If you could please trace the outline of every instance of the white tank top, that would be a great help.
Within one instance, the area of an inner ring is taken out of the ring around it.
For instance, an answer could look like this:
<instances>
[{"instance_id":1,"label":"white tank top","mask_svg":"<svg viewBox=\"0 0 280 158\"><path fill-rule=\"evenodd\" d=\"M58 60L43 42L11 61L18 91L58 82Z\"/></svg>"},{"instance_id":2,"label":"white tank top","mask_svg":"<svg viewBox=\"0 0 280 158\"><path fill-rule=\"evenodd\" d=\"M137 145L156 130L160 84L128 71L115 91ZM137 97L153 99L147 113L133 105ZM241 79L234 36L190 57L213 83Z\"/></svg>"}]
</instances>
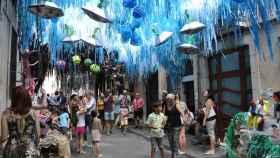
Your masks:
<instances>
[{"instance_id":1,"label":"white tank top","mask_svg":"<svg viewBox=\"0 0 280 158\"><path fill-rule=\"evenodd\" d=\"M215 111L213 107L212 106L209 112L208 118L210 118L216 115Z\"/></svg>"}]
</instances>

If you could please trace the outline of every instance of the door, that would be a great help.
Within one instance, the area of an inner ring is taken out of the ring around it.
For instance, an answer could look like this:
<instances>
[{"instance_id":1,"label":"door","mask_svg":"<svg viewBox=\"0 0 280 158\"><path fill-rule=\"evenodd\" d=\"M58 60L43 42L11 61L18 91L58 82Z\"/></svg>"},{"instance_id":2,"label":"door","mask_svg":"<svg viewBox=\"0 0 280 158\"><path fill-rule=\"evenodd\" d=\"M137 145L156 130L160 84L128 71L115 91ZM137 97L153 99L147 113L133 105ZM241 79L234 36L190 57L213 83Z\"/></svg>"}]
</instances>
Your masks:
<instances>
[{"instance_id":1,"label":"door","mask_svg":"<svg viewBox=\"0 0 280 158\"><path fill-rule=\"evenodd\" d=\"M239 112L248 110L248 103L252 95L251 74L250 67L250 63L249 48L245 46L235 49L223 50L224 54L220 54L209 58L210 86L211 91L219 108L221 113L218 117L218 127L220 136L223 137L225 132L225 129L228 125L230 118Z\"/></svg>"},{"instance_id":2,"label":"door","mask_svg":"<svg viewBox=\"0 0 280 158\"><path fill-rule=\"evenodd\" d=\"M194 81L189 81L191 82L187 82L183 83L184 89L184 94L186 98L184 99L186 99L186 103L188 107L191 110L189 111L195 112L195 108L194 93Z\"/></svg>"}]
</instances>

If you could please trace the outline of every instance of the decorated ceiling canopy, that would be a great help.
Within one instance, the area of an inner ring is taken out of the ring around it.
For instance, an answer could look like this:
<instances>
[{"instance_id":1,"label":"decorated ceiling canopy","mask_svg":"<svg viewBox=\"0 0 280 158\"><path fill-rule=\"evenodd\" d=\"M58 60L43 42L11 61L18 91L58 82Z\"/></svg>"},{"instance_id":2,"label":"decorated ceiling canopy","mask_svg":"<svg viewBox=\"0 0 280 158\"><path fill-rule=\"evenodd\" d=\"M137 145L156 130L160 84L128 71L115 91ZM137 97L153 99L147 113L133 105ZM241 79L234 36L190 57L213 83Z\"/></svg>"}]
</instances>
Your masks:
<instances>
[{"instance_id":1,"label":"decorated ceiling canopy","mask_svg":"<svg viewBox=\"0 0 280 158\"><path fill-rule=\"evenodd\" d=\"M117 52L117 58L113 59L124 64L129 77L134 77L140 75L147 77L152 73L157 71L160 66L164 67L170 76L180 77L182 71L188 56L181 52L177 48L179 43L186 43L191 44L194 49L195 45L203 46L198 53L206 56L211 55L217 52L218 38L222 33L223 30L229 31L233 31L236 39L240 38L241 29L240 24L246 23L259 54L263 56L264 51L260 48L260 30L263 29L266 37L266 43L269 49L268 54L272 61L274 57L272 46L272 38L274 38L274 29L271 23L272 19L280 20L280 5L279 0L99 0L52 0L58 7L62 9L64 16L58 19L47 20L43 18L38 19L34 14L30 13L28 9L30 5L36 4L37 0L18 0L18 13L20 33L20 43L23 50L27 48L34 34L43 42L48 44L50 48L52 63L56 63L60 54L71 54L71 58L76 53L82 54L84 52L81 45L68 45L62 42L65 38L75 35L82 38L92 38L97 43L85 41L81 43L102 46L103 48L98 49L92 47L90 52L98 55L99 64L104 61L103 57L113 52ZM154 40L159 37L164 32L173 32L172 36L160 39L156 45ZM50 13L49 18L54 17L51 11L46 11L44 14ZM55 17L63 16L60 11Z\"/></svg>"}]
</instances>

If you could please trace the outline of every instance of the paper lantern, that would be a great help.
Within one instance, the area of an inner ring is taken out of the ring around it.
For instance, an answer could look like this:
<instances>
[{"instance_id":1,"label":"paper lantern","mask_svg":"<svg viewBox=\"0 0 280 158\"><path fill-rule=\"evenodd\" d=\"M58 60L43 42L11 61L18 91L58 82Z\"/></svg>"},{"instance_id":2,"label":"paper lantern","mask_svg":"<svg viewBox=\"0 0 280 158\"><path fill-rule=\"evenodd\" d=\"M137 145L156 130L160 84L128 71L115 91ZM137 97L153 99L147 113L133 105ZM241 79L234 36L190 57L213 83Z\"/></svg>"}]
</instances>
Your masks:
<instances>
[{"instance_id":1,"label":"paper lantern","mask_svg":"<svg viewBox=\"0 0 280 158\"><path fill-rule=\"evenodd\" d=\"M140 46L142 43L142 39L140 35L139 35L135 32L134 32L131 38L131 42L130 40L131 45Z\"/></svg>"},{"instance_id":2,"label":"paper lantern","mask_svg":"<svg viewBox=\"0 0 280 158\"><path fill-rule=\"evenodd\" d=\"M120 32L121 32L121 36L122 42L128 42L132 35L132 31L130 26L124 25L126 26L122 26Z\"/></svg>"},{"instance_id":3,"label":"paper lantern","mask_svg":"<svg viewBox=\"0 0 280 158\"><path fill-rule=\"evenodd\" d=\"M100 66L96 64L92 64L90 67L90 71L94 73L99 73L101 70Z\"/></svg>"},{"instance_id":4,"label":"paper lantern","mask_svg":"<svg viewBox=\"0 0 280 158\"><path fill-rule=\"evenodd\" d=\"M109 23L111 22L106 16L104 10L101 9L97 7L93 6L89 7L83 7L82 9L84 12L86 14L92 19L96 21L105 23Z\"/></svg>"},{"instance_id":5,"label":"paper lantern","mask_svg":"<svg viewBox=\"0 0 280 158\"><path fill-rule=\"evenodd\" d=\"M159 46L166 42L173 34L173 32L163 32L157 37L156 41L156 45L154 46Z\"/></svg>"},{"instance_id":6,"label":"paper lantern","mask_svg":"<svg viewBox=\"0 0 280 158\"><path fill-rule=\"evenodd\" d=\"M181 33L188 34L192 34L197 33L201 31L205 28L205 25L197 21L193 22L192 22L185 25L183 27L180 31Z\"/></svg>"},{"instance_id":7,"label":"paper lantern","mask_svg":"<svg viewBox=\"0 0 280 158\"><path fill-rule=\"evenodd\" d=\"M40 4L30 5L28 8L30 12L38 16L49 19L57 17L62 17L64 14L62 9L60 8L53 2L52 2L47 1L42 4Z\"/></svg>"},{"instance_id":8,"label":"paper lantern","mask_svg":"<svg viewBox=\"0 0 280 158\"><path fill-rule=\"evenodd\" d=\"M64 70L66 65L66 62L63 60L58 60L56 63L56 65L57 69L62 70Z\"/></svg>"},{"instance_id":9,"label":"paper lantern","mask_svg":"<svg viewBox=\"0 0 280 158\"><path fill-rule=\"evenodd\" d=\"M85 59L84 63L86 66L90 66L92 64L92 60L90 58L86 58L88 59Z\"/></svg>"},{"instance_id":10,"label":"paper lantern","mask_svg":"<svg viewBox=\"0 0 280 158\"><path fill-rule=\"evenodd\" d=\"M137 4L137 0L123 0L123 6L127 8L134 8Z\"/></svg>"},{"instance_id":11,"label":"paper lantern","mask_svg":"<svg viewBox=\"0 0 280 158\"><path fill-rule=\"evenodd\" d=\"M133 16L136 18L141 18L145 16L144 10L140 7L135 7L133 10Z\"/></svg>"},{"instance_id":12,"label":"paper lantern","mask_svg":"<svg viewBox=\"0 0 280 158\"><path fill-rule=\"evenodd\" d=\"M72 59L73 63L77 65L81 63L81 59L80 56L76 55L72 57Z\"/></svg>"},{"instance_id":13,"label":"paper lantern","mask_svg":"<svg viewBox=\"0 0 280 158\"><path fill-rule=\"evenodd\" d=\"M199 53L199 48L197 46L190 44L185 44L187 43L183 44L182 44L177 47L177 49L183 53L188 54L195 54Z\"/></svg>"}]
</instances>

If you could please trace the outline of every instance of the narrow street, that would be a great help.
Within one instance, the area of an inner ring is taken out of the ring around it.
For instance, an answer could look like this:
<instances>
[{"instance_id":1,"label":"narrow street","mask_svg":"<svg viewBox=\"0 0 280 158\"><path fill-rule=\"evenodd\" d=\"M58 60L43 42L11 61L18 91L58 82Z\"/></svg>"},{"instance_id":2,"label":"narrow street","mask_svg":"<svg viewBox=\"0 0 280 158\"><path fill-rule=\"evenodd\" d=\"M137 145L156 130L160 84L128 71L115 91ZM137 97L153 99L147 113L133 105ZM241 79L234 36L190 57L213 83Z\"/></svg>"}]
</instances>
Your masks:
<instances>
[{"instance_id":1,"label":"narrow street","mask_svg":"<svg viewBox=\"0 0 280 158\"><path fill-rule=\"evenodd\" d=\"M148 158L149 156L150 146L150 142L139 136L129 133L125 136L122 135L119 130L115 129L114 128L113 134L110 136L103 135L103 141L101 144L101 148L103 156L103 158ZM86 154L82 155L79 155L75 153L73 153L72 157L77 158L85 158L94 157L93 153L89 147L86 147ZM76 150L71 150L74 151Z\"/></svg>"}]
</instances>

